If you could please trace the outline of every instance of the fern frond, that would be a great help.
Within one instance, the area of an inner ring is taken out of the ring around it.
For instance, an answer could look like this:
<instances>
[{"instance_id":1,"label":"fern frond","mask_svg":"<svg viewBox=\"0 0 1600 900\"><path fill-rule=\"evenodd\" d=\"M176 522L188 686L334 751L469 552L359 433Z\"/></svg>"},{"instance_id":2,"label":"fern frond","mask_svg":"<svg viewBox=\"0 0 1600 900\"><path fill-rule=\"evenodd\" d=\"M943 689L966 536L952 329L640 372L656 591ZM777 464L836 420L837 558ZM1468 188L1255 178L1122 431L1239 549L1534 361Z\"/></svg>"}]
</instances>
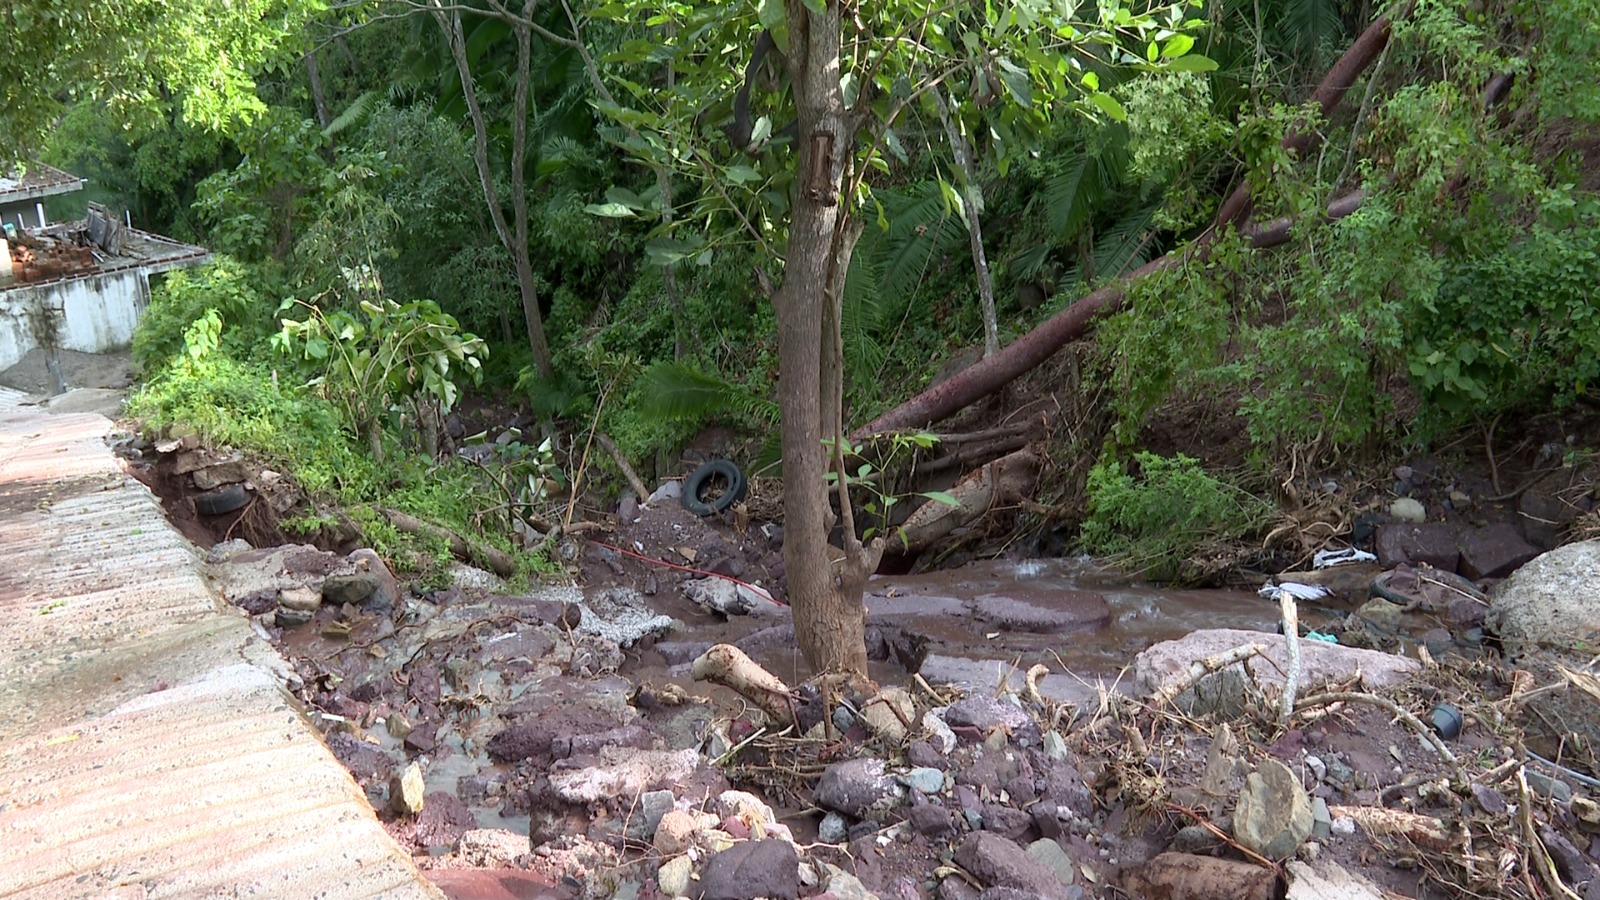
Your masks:
<instances>
[{"instance_id":1,"label":"fern frond","mask_svg":"<svg viewBox=\"0 0 1600 900\"><path fill-rule=\"evenodd\" d=\"M1094 278L1117 277L1134 266L1148 260L1150 243L1149 232L1160 203L1152 203L1127 214L1110 227L1101 232L1096 239L1092 255ZM1080 263L1074 263L1063 275L1059 283L1059 290L1071 297L1079 293L1083 284L1089 280Z\"/></svg>"},{"instance_id":2,"label":"fern frond","mask_svg":"<svg viewBox=\"0 0 1600 900\"><path fill-rule=\"evenodd\" d=\"M325 139L330 139L358 124L367 116L380 98L380 94L375 91L367 91L358 96L336 117L323 129L322 134Z\"/></svg>"},{"instance_id":3,"label":"fern frond","mask_svg":"<svg viewBox=\"0 0 1600 900\"><path fill-rule=\"evenodd\" d=\"M641 397L640 412L649 418L661 421L680 421L706 418L719 415L733 415L750 420L769 423L777 421L777 406L771 399L755 397L739 387L686 361L658 361L641 372L636 385Z\"/></svg>"}]
</instances>

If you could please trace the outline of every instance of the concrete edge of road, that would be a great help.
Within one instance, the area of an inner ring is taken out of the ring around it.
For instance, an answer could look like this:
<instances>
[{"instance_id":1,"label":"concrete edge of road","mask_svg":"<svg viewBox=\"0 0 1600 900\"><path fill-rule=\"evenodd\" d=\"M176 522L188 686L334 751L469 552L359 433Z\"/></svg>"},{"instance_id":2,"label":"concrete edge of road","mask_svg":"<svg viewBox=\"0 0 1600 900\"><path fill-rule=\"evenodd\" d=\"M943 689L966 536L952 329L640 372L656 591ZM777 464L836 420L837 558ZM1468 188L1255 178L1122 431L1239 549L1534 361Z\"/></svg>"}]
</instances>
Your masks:
<instances>
[{"instance_id":1,"label":"concrete edge of road","mask_svg":"<svg viewBox=\"0 0 1600 900\"><path fill-rule=\"evenodd\" d=\"M8 565L0 570L0 897L211 897L442 897L377 819L364 793L323 742L285 686L294 670L239 612L223 606L203 578L201 557L168 522L156 499L126 472L105 441L114 425L98 414L51 414L16 392L0 389L0 546L7 547Z\"/></svg>"}]
</instances>

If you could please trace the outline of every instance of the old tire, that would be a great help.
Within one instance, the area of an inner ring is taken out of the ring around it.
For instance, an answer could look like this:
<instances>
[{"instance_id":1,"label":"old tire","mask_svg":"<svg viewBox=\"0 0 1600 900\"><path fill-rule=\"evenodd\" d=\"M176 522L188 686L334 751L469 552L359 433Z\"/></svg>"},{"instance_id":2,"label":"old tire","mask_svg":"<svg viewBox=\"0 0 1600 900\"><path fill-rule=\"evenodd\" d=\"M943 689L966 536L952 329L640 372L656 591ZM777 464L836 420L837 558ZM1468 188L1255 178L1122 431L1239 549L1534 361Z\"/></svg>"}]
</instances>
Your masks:
<instances>
[{"instance_id":1,"label":"old tire","mask_svg":"<svg viewBox=\"0 0 1600 900\"><path fill-rule=\"evenodd\" d=\"M226 514L239 510L249 502L250 495L243 484L236 483L217 488L194 496L193 501L197 514L212 516Z\"/></svg>"},{"instance_id":2,"label":"old tire","mask_svg":"<svg viewBox=\"0 0 1600 900\"><path fill-rule=\"evenodd\" d=\"M684 484L681 501L685 509L697 516L703 517L724 512L745 496L747 489L746 479L740 469L730 461L718 459L706 463L694 471ZM702 491L716 478L722 478L728 485L723 493L712 501L701 500Z\"/></svg>"}]
</instances>

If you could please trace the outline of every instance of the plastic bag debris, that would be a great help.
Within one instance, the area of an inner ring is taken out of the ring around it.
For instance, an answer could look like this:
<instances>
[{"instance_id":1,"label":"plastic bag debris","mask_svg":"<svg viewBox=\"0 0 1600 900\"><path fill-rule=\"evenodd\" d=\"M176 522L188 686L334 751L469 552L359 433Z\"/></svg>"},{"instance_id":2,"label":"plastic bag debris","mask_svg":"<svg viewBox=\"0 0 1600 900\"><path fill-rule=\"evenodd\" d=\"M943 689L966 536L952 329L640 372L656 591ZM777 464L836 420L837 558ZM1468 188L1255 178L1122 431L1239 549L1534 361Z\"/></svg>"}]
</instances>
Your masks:
<instances>
[{"instance_id":1,"label":"plastic bag debris","mask_svg":"<svg viewBox=\"0 0 1600 900\"><path fill-rule=\"evenodd\" d=\"M1258 590L1258 595L1269 600L1276 599L1280 592L1287 592L1297 600L1314 600L1328 596L1331 592L1327 587L1320 585L1310 585L1293 582L1285 582L1279 585L1267 584Z\"/></svg>"},{"instance_id":2,"label":"plastic bag debris","mask_svg":"<svg viewBox=\"0 0 1600 900\"><path fill-rule=\"evenodd\" d=\"M1313 558L1313 569L1321 569L1351 563L1376 561L1377 557L1371 553L1354 548L1347 548L1342 550L1323 550L1316 553Z\"/></svg>"}]
</instances>

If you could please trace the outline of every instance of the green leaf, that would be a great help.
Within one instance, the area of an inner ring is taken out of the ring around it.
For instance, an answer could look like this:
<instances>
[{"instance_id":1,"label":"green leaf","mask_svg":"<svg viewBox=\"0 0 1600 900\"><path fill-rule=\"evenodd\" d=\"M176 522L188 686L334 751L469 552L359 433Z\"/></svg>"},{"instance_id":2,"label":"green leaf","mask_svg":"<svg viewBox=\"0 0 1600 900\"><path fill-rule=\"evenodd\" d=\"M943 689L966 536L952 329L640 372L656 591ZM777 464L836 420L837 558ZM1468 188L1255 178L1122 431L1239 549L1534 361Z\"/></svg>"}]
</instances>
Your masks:
<instances>
[{"instance_id":1,"label":"green leaf","mask_svg":"<svg viewBox=\"0 0 1600 900\"><path fill-rule=\"evenodd\" d=\"M758 0L757 7L757 17L761 27L771 33L780 50L787 53L786 13L784 0Z\"/></svg>"},{"instance_id":2,"label":"green leaf","mask_svg":"<svg viewBox=\"0 0 1600 900\"><path fill-rule=\"evenodd\" d=\"M1126 112L1120 103L1109 94L1102 92L1094 92L1088 99L1115 121L1121 122L1126 121Z\"/></svg>"},{"instance_id":3,"label":"green leaf","mask_svg":"<svg viewBox=\"0 0 1600 900\"><path fill-rule=\"evenodd\" d=\"M618 203L607 203L603 204L589 204L584 207L584 211L591 215L608 218L630 218L636 215L633 210Z\"/></svg>"},{"instance_id":4,"label":"green leaf","mask_svg":"<svg viewBox=\"0 0 1600 900\"><path fill-rule=\"evenodd\" d=\"M885 144L892 154L902 163L908 163L908 154L899 138L893 129L890 129L885 132L884 137Z\"/></svg>"},{"instance_id":5,"label":"green leaf","mask_svg":"<svg viewBox=\"0 0 1600 900\"><path fill-rule=\"evenodd\" d=\"M999 61L1000 66L999 77L1015 101L1022 106L1032 106L1032 82L1027 72L1002 57Z\"/></svg>"},{"instance_id":6,"label":"green leaf","mask_svg":"<svg viewBox=\"0 0 1600 900\"><path fill-rule=\"evenodd\" d=\"M772 130L772 123L770 117L766 116L760 116L753 125L750 141L750 145L756 145L765 141L771 136Z\"/></svg>"},{"instance_id":7,"label":"green leaf","mask_svg":"<svg viewBox=\"0 0 1600 900\"><path fill-rule=\"evenodd\" d=\"M623 206L634 211L642 211L650 209L650 205L631 190L613 185L606 190L605 196L609 203Z\"/></svg>"},{"instance_id":8,"label":"green leaf","mask_svg":"<svg viewBox=\"0 0 1600 900\"><path fill-rule=\"evenodd\" d=\"M952 507L959 507L962 503L950 493L943 491L931 491L919 493L920 495L932 501Z\"/></svg>"},{"instance_id":9,"label":"green leaf","mask_svg":"<svg viewBox=\"0 0 1600 900\"><path fill-rule=\"evenodd\" d=\"M646 257L653 266L665 266L675 264L696 255L699 249L699 245L664 237L656 237L647 242L645 246Z\"/></svg>"},{"instance_id":10,"label":"green leaf","mask_svg":"<svg viewBox=\"0 0 1600 900\"><path fill-rule=\"evenodd\" d=\"M1091 91L1098 91L1100 87L1100 83L1097 72L1089 71L1084 73L1081 80L1084 87Z\"/></svg>"},{"instance_id":11,"label":"green leaf","mask_svg":"<svg viewBox=\"0 0 1600 900\"><path fill-rule=\"evenodd\" d=\"M826 15L826 11L825 0L801 0L808 11L817 16L822 17Z\"/></svg>"},{"instance_id":12,"label":"green leaf","mask_svg":"<svg viewBox=\"0 0 1600 900\"><path fill-rule=\"evenodd\" d=\"M1216 62L1205 56L1197 55L1185 55L1171 60L1165 64L1164 68L1170 71L1187 72L1208 72L1217 70L1219 66Z\"/></svg>"},{"instance_id":13,"label":"green leaf","mask_svg":"<svg viewBox=\"0 0 1600 900\"><path fill-rule=\"evenodd\" d=\"M1192 36L1185 34L1176 34L1167 40L1161 51L1161 56L1167 58L1175 58L1185 56L1196 42Z\"/></svg>"}]
</instances>

